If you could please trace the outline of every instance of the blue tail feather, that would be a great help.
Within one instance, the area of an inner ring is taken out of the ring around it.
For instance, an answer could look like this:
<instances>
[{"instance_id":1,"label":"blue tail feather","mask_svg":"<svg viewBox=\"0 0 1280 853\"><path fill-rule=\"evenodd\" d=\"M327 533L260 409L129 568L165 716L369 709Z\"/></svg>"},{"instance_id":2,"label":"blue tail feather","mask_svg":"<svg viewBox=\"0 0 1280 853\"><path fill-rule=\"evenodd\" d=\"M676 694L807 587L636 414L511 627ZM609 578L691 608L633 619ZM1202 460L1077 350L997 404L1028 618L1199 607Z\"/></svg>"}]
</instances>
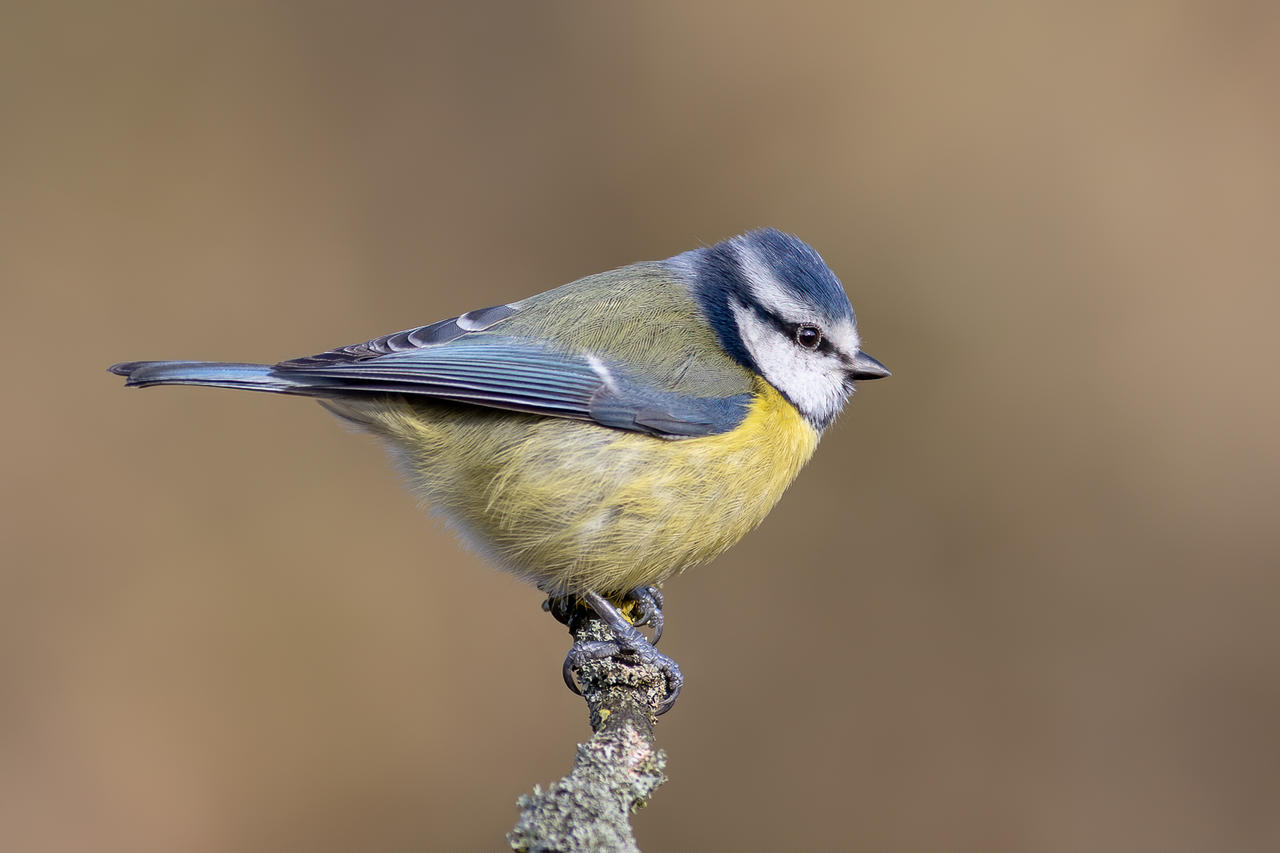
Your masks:
<instances>
[{"instance_id":1,"label":"blue tail feather","mask_svg":"<svg viewBox=\"0 0 1280 853\"><path fill-rule=\"evenodd\" d=\"M285 393L305 393L303 384L273 373L273 366L260 364L187 361L141 361L120 363L110 367L108 371L126 377L126 386L141 387L172 384L203 386Z\"/></svg>"}]
</instances>

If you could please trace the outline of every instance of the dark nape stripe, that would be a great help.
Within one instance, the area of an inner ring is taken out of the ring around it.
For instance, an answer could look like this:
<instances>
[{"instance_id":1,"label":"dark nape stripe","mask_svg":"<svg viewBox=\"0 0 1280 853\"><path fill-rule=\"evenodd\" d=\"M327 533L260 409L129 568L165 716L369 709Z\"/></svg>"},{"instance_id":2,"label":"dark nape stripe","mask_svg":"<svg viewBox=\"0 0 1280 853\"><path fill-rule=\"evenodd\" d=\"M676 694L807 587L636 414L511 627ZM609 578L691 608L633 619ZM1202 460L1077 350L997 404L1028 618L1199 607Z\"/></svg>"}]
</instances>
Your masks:
<instances>
[{"instance_id":1,"label":"dark nape stripe","mask_svg":"<svg viewBox=\"0 0 1280 853\"><path fill-rule=\"evenodd\" d=\"M729 243L725 242L700 251L696 262L694 291L703 311L725 351L753 374L760 375L759 367L743 342L733 311L733 303L747 305L751 303L739 260Z\"/></svg>"}]
</instances>

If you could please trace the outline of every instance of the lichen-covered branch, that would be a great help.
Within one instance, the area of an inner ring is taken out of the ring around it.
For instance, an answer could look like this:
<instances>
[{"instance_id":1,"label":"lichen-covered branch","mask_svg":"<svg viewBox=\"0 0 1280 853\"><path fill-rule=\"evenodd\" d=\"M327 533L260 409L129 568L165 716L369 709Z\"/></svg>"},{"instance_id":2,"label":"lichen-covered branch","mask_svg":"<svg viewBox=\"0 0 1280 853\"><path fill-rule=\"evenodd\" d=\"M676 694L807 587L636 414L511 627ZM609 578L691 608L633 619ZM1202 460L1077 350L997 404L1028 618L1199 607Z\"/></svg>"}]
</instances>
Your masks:
<instances>
[{"instance_id":1,"label":"lichen-covered branch","mask_svg":"<svg viewBox=\"0 0 1280 853\"><path fill-rule=\"evenodd\" d=\"M666 697L666 679L656 668L612 658L586 663L578 672L578 680L589 709L593 738L579 745L572 772L544 789L538 787L518 800L522 815L507 838L513 849L530 853L578 853L582 851L620 851L639 853L630 825L630 817L664 781L665 754L655 746L654 733L655 710ZM610 639L609 629L589 611L576 611L568 623L575 642Z\"/></svg>"}]
</instances>

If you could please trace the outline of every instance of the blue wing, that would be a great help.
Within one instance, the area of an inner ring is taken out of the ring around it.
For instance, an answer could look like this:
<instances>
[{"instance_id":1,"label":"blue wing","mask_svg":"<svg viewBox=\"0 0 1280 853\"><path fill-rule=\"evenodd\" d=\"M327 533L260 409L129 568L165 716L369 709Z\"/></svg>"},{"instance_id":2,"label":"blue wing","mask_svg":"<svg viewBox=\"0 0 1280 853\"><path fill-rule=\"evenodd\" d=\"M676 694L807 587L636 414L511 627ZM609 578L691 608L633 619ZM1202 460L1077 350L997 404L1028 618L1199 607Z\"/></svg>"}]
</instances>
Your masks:
<instances>
[{"instance_id":1,"label":"blue wing","mask_svg":"<svg viewBox=\"0 0 1280 853\"><path fill-rule=\"evenodd\" d=\"M622 369L590 354L555 350L530 339L492 334L466 336L471 329L444 328L467 317L459 318L305 358L268 365L197 362L134 362L115 365L110 370L127 377L129 386L188 384L324 397L373 394L402 394L546 416L592 421L608 427L669 438L702 436L729 431L744 419L752 395L700 396L673 392L633 379Z\"/></svg>"},{"instance_id":2,"label":"blue wing","mask_svg":"<svg viewBox=\"0 0 1280 853\"><path fill-rule=\"evenodd\" d=\"M687 327L652 318L684 316L670 305L689 299L683 287L672 284L661 268L604 273L521 302L480 309L445 320L311 356L268 365L197 362L129 362L111 367L133 386L187 384L324 397L377 394L400 394L547 416L585 420L618 429L671 438L710 435L734 429L746 415L752 388L748 377L735 365L727 373L728 356L717 358L713 343L699 343ZM583 322L585 304L598 322L607 309L609 323L652 324L653 343L640 376L628 374L624 358L591 333L599 324ZM528 332L533 328L554 329L563 347L553 348ZM641 302L648 307L638 315L625 313ZM647 294L643 301L632 298L638 290Z\"/></svg>"},{"instance_id":3,"label":"blue wing","mask_svg":"<svg viewBox=\"0 0 1280 853\"><path fill-rule=\"evenodd\" d=\"M594 421L610 427L668 437L688 437L725 432L741 422L751 398L747 393L728 397L695 397L649 387L628 377L621 369L591 355L558 351L526 339L487 335L482 338L347 359L316 357L274 366L272 375L304 386L312 394L392 393L419 396L534 414Z\"/></svg>"}]
</instances>

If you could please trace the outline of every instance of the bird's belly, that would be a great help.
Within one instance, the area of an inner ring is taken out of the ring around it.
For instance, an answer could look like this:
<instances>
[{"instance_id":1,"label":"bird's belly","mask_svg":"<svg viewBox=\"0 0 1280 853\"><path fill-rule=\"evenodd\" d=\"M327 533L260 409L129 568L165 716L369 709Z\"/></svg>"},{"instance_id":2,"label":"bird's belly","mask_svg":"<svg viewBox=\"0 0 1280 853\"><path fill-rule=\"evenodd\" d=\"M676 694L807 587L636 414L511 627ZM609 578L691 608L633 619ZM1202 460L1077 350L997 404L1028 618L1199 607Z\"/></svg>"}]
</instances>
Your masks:
<instances>
[{"instance_id":1,"label":"bird's belly","mask_svg":"<svg viewBox=\"0 0 1280 853\"><path fill-rule=\"evenodd\" d=\"M434 403L405 403L362 413L362 420L396 444L422 496L464 531L464 535L500 565L559 595L588 589L615 596L637 586L658 583L673 574L720 554L763 520L816 448L818 433L775 389L762 382L746 418L736 429L718 435L670 441L581 422Z\"/></svg>"}]
</instances>

